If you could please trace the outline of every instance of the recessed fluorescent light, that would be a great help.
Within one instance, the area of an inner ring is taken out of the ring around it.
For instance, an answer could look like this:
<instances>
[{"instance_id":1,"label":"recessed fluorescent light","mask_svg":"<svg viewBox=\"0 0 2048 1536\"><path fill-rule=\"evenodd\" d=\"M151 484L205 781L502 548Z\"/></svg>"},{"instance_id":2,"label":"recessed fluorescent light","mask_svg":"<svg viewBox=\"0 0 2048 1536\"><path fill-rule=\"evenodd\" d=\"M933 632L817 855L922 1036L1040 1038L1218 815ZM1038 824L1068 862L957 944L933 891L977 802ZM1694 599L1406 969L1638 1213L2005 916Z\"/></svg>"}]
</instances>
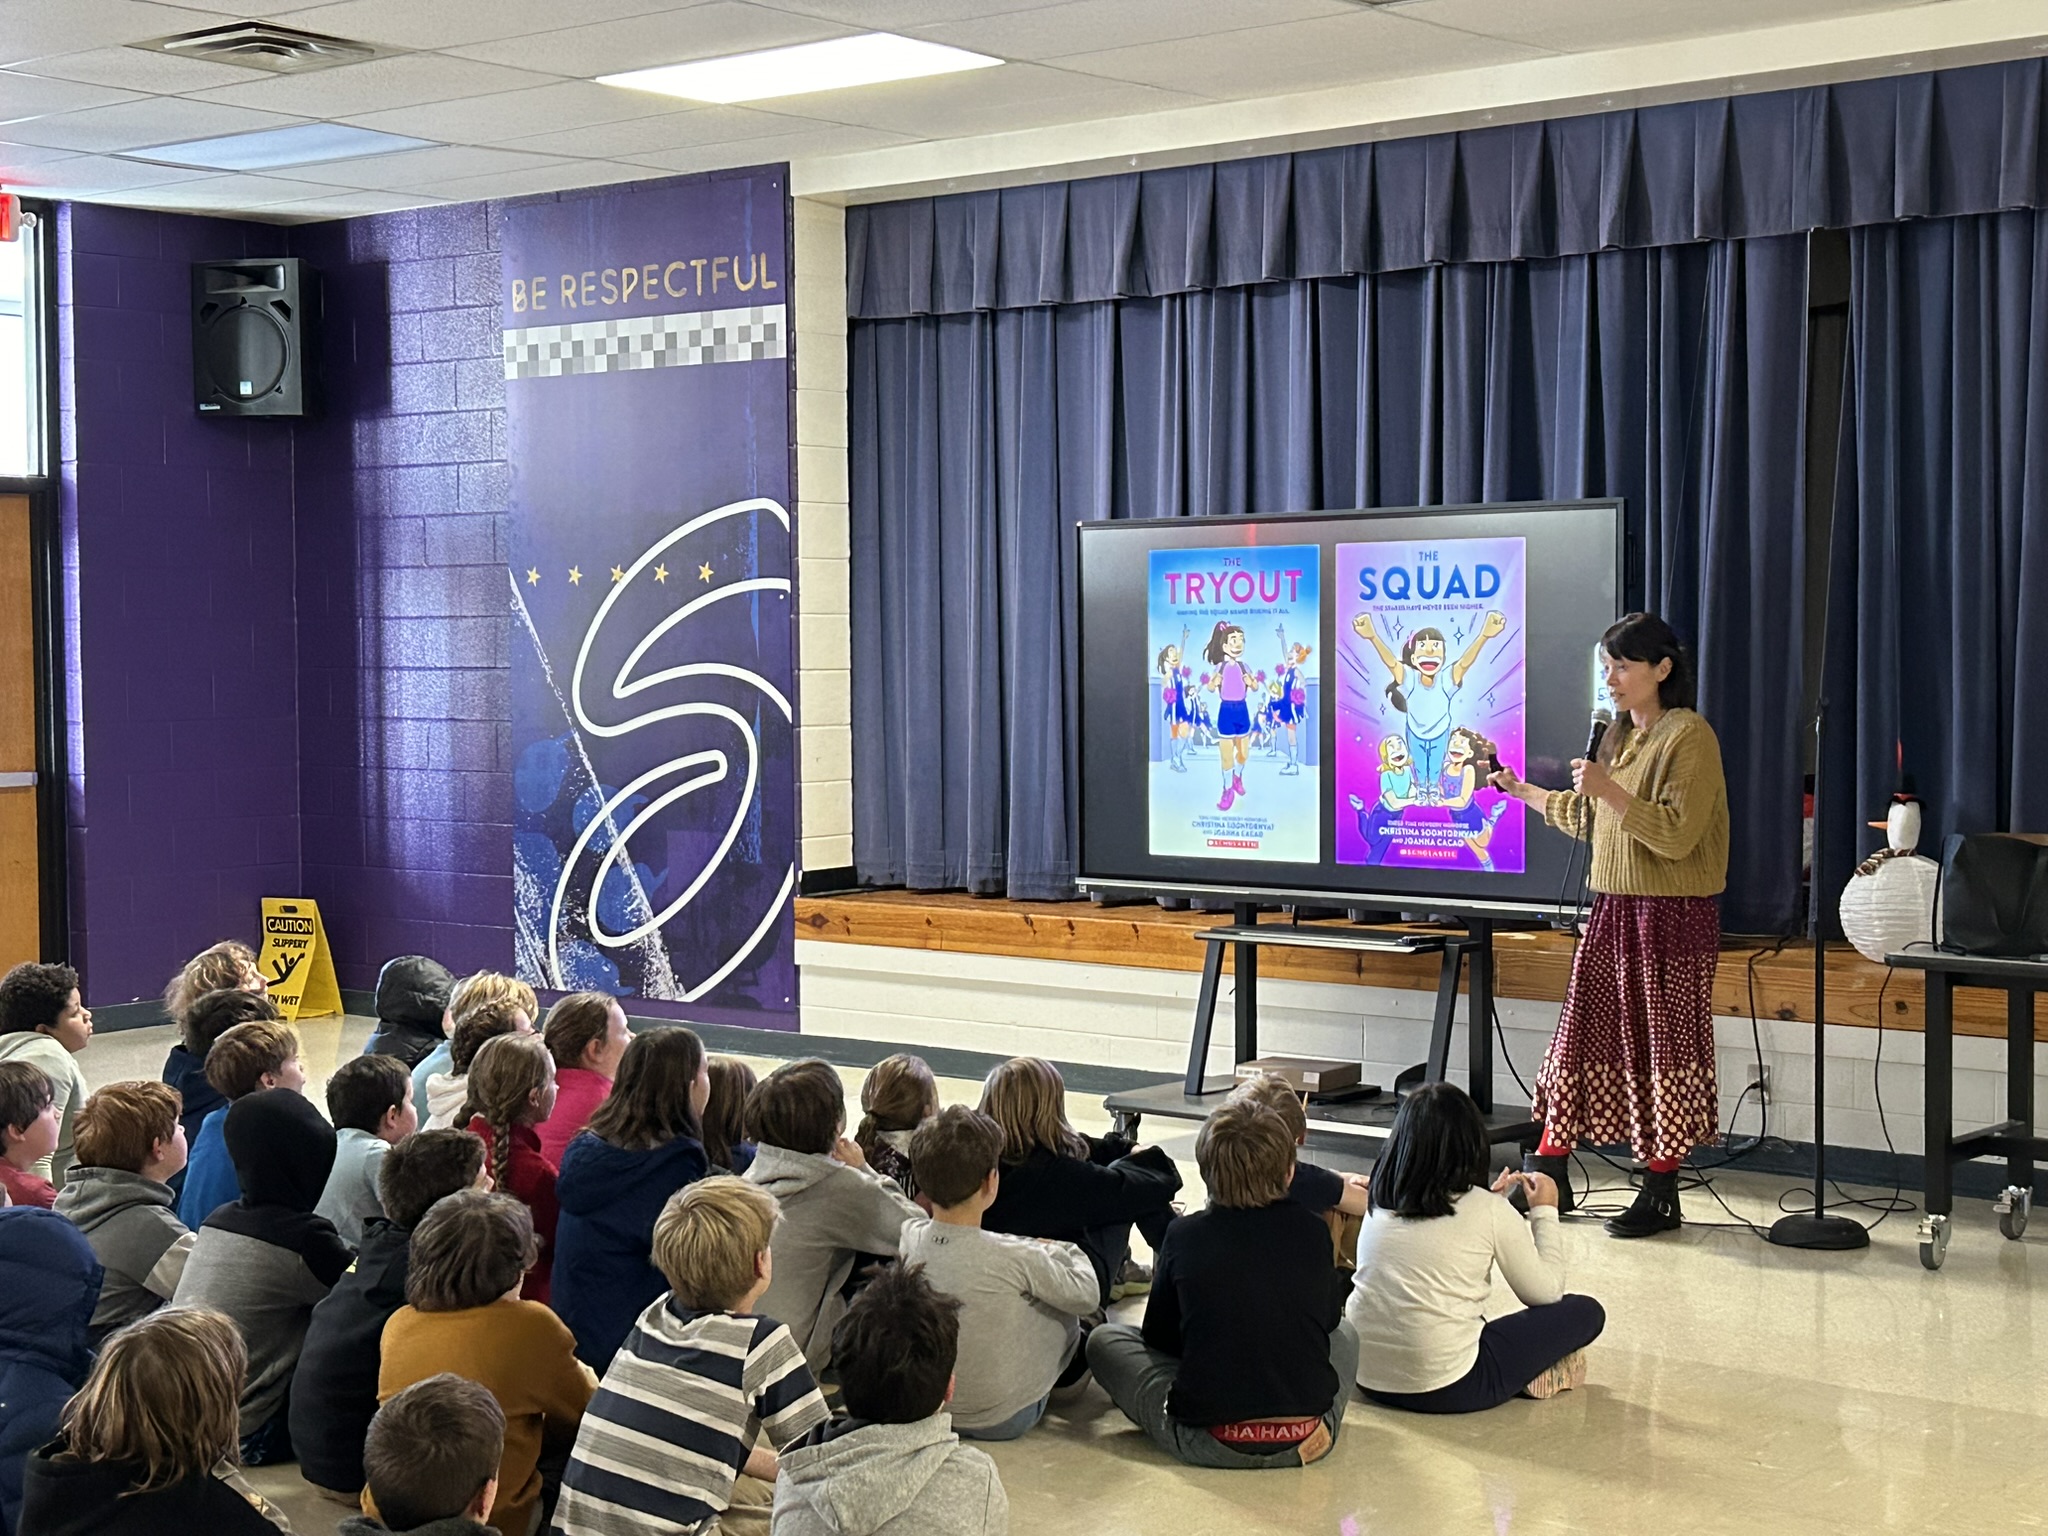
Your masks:
<instances>
[{"instance_id":1,"label":"recessed fluorescent light","mask_svg":"<svg viewBox=\"0 0 2048 1536\"><path fill-rule=\"evenodd\" d=\"M256 171L401 152L431 146L431 141L332 123L314 123L285 128L121 151L122 157L172 165L228 171Z\"/></svg>"},{"instance_id":2,"label":"recessed fluorescent light","mask_svg":"<svg viewBox=\"0 0 2048 1536\"><path fill-rule=\"evenodd\" d=\"M874 33L601 76L598 83L712 103L731 104L993 67L1006 62L1000 58L884 32Z\"/></svg>"}]
</instances>

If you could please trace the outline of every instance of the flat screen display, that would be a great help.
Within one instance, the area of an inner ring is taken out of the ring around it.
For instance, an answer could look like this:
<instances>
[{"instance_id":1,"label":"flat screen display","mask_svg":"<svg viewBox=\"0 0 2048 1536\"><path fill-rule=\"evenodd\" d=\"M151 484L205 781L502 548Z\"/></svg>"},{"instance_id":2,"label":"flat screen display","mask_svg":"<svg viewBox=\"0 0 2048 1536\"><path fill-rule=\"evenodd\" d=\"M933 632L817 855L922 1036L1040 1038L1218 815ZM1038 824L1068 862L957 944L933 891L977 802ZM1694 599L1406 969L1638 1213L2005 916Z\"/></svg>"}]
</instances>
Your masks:
<instances>
[{"instance_id":1,"label":"flat screen display","mask_svg":"<svg viewBox=\"0 0 2048 1536\"><path fill-rule=\"evenodd\" d=\"M1570 759L1584 752L1598 695L1597 638L1619 614L1620 506L1615 501L1320 513L1275 518L1086 524L1078 531L1082 884L1203 894L1233 891L1362 905L1472 904L1541 911L1577 901L1585 852L1485 781L1488 752L1540 784L1568 785Z\"/></svg>"}]
</instances>

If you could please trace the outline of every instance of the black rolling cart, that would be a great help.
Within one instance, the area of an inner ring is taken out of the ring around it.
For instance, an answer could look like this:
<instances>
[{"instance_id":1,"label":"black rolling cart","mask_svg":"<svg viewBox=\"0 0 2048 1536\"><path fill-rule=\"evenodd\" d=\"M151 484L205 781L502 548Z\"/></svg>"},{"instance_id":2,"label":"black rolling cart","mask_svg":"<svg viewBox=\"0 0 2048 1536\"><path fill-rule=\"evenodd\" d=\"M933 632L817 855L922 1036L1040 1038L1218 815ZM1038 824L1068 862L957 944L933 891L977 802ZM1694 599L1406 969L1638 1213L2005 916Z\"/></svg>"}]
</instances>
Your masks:
<instances>
[{"instance_id":1,"label":"black rolling cart","mask_svg":"<svg viewBox=\"0 0 2048 1536\"><path fill-rule=\"evenodd\" d=\"M2031 1210L2035 1163L2048 1161L2048 1139L2036 1134L2034 1096L2035 999L2048 991L2048 961L1994 958L1945 953L1925 945L1886 955L1888 965L1921 972L1925 978L1924 1155L1924 1214L1918 1231L1921 1264L1939 1270L1946 1256L1953 1205L1952 1173L1955 1163L1986 1157L2005 1158L2009 1183L1996 1204L2001 1234L2014 1241L2024 1234ZM1963 986L2003 991L2007 998L2007 1119L1956 1135L1953 1124L1953 1004L1955 991Z\"/></svg>"}]
</instances>

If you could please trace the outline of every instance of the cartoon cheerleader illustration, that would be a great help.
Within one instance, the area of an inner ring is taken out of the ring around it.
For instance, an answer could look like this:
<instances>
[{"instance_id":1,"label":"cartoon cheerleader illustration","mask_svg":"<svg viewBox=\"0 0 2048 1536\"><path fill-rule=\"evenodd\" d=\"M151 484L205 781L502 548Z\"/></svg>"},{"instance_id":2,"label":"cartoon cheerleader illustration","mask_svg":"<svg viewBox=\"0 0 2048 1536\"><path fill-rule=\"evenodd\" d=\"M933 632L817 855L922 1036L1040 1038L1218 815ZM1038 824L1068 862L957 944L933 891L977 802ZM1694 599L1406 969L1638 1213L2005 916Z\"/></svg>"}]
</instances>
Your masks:
<instances>
[{"instance_id":1,"label":"cartoon cheerleader illustration","mask_svg":"<svg viewBox=\"0 0 2048 1536\"><path fill-rule=\"evenodd\" d=\"M1378 632L1369 613L1362 613L1353 620L1354 632L1371 642L1392 677L1384 692L1396 709L1407 716L1406 740L1415 768L1415 781L1427 799L1433 798L1443 774L1454 701L1486 642L1506 630L1505 614L1489 610L1469 647L1448 667L1448 678L1443 677L1448 650L1445 635L1434 627L1420 628L1409 636L1398 654ZM1417 686L1408 687L1411 673Z\"/></svg>"},{"instance_id":2,"label":"cartoon cheerleader illustration","mask_svg":"<svg viewBox=\"0 0 2048 1536\"><path fill-rule=\"evenodd\" d=\"M1312 652L1312 647L1299 644L1288 646L1283 625L1275 627L1283 652L1271 688L1270 715L1276 726L1276 738L1283 729L1286 764L1279 771L1282 776L1298 776L1300 769L1298 745L1298 729L1306 719L1306 689L1301 670L1302 665Z\"/></svg>"},{"instance_id":3,"label":"cartoon cheerleader illustration","mask_svg":"<svg viewBox=\"0 0 2048 1536\"><path fill-rule=\"evenodd\" d=\"M1170 643L1161 649L1154 665L1161 679L1161 707L1168 738L1168 765L1174 772L1186 772L1185 755L1196 719L1190 705L1190 669L1182 664L1188 632L1184 627L1179 645Z\"/></svg>"},{"instance_id":4,"label":"cartoon cheerleader illustration","mask_svg":"<svg viewBox=\"0 0 2048 1536\"><path fill-rule=\"evenodd\" d=\"M1475 798L1479 786L1478 761L1491 755L1491 746L1468 727L1454 727L1447 738L1444 771L1436 787L1439 804L1450 812L1451 824L1465 834L1465 842L1484 870L1490 872L1494 869L1489 850L1495 827L1508 802L1503 797L1489 808L1478 805Z\"/></svg>"},{"instance_id":5,"label":"cartoon cheerleader illustration","mask_svg":"<svg viewBox=\"0 0 2048 1536\"><path fill-rule=\"evenodd\" d=\"M1215 670L1208 685L1219 697L1215 721L1222 772L1222 789L1218 804L1219 811L1228 811L1235 800L1247 796L1241 772L1249 756L1249 741L1253 727L1247 700L1252 679L1242 660L1245 647L1245 630L1224 620L1216 623L1203 655Z\"/></svg>"},{"instance_id":6,"label":"cartoon cheerleader illustration","mask_svg":"<svg viewBox=\"0 0 2048 1536\"><path fill-rule=\"evenodd\" d=\"M1383 862L1391 832L1407 808L1422 801L1406 739L1400 735L1389 735L1379 743L1379 794L1371 803L1354 794L1347 797L1357 819L1357 829L1366 846L1366 862L1373 865Z\"/></svg>"}]
</instances>

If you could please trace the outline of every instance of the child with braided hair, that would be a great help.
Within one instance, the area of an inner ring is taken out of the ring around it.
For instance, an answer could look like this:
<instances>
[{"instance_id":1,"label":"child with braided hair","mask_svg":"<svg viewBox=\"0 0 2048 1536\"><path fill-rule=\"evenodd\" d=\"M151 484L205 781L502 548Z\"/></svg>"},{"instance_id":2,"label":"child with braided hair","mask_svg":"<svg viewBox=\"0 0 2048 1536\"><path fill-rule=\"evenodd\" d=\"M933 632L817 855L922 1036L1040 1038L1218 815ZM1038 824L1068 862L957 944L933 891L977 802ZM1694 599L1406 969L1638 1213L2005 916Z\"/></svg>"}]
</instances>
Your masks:
<instances>
[{"instance_id":1,"label":"child with braided hair","mask_svg":"<svg viewBox=\"0 0 2048 1536\"><path fill-rule=\"evenodd\" d=\"M457 1122L484 1141L495 1188L518 1198L531 1210L538 1247L538 1259L528 1271L520 1293L526 1299L546 1303L550 1301L554 1245L559 1212L556 1190L557 1169L545 1159L536 1127L550 1118L556 1099L554 1062L541 1037L530 1034L507 1034L488 1039L478 1051L467 1075L467 1097Z\"/></svg>"}]
</instances>

